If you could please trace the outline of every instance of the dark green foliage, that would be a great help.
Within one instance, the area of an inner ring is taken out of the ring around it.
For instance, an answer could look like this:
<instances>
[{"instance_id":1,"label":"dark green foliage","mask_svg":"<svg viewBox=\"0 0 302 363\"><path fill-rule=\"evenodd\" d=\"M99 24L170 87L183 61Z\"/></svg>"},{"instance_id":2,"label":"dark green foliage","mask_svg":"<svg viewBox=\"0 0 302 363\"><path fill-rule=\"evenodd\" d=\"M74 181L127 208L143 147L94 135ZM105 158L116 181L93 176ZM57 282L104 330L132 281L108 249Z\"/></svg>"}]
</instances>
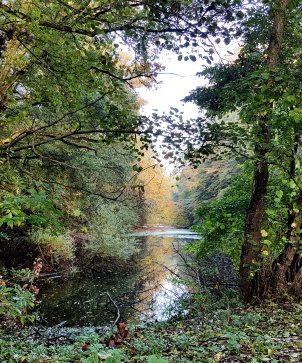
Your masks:
<instances>
[{"instance_id":1,"label":"dark green foliage","mask_svg":"<svg viewBox=\"0 0 302 363\"><path fill-rule=\"evenodd\" d=\"M239 262L245 216L249 201L249 195L251 187L251 181L250 174L246 168L243 172L233 178L227 188L223 190L219 197L209 202L205 202L197 209L196 213L201 222L192 228L202 236L200 242L194 243L188 248L190 252L195 253L198 258L217 250L224 252L232 258L237 267Z\"/></svg>"},{"instance_id":2,"label":"dark green foliage","mask_svg":"<svg viewBox=\"0 0 302 363\"><path fill-rule=\"evenodd\" d=\"M92 259L110 256L124 259L130 257L136 250L134 239L125 236L138 221L138 200L136 190L130 181L133 173L131 164L134 160L134 154L121 145L116 144L112 146L95 146L97 154L90 152L82 152L67 146L47 147L47 155L53 160L60 160L60 163L53 163L47 159L42 162L33 161L27 165L27 170L25 176L21 170L19 177L19 181L23 175L23 182L4 185L6 189L13 188L15 192L7 192L2 194L0 207L2 223L1 256L6 259L10 256L19 256L16 261L20 262L21 255L32 261L34 257L42 252L50 265L54 268L66 268L74 258L78 258L80 253L90 251L85 257L85 263L89 264L88 255ZM82 236L83 241L78 252L75 241L78 235ZM3 167L1 172L5 173L7 168Z\"/></svg>"},{"instance_id":3,"label":"dark green foliage","mask_svg":"<svg viewBox=\"0 0 302 363\"><path fill-rule=\"evenodd\" d=\"M7 362L9 363L22 362L25 358L28 363L33 363L41 360L42 361L46 359L49 363L66 362L74 362L78 361L85 363L99 363L100 359L105 363L123 363L126 356L122 350L116 349L109 349L99 342L100 338L96 333L83 333L83 334L76 338L76 340L70 343L60 344L46 344L42 342L38 342L25 336L15 337L11 337L7 339L0 338L0 357ZM88 341L89 345L89 350L81 349Z\"/></svg>"},{"instance_id":4,"label":"dark green foliage","mask_svg":"<svg viewBox=\"0 0 302 363\"><path fill-rule=\"evenodd\" d=\"M98 254L110 254L108 244L121 240L121 236L127 233L137 221L137 197L132 166L135 160L135 144L140 120L136 97L132 89L131 80L152 73L148 65L140 59L123 61L123 55L115 38L116 31L125 30L136 16L138 21L144 18L145 9L121 5L120 1L93 3L77 1L72 4L34 0L26 4L21 1L1 3L0 34L2 42L0 64L1 91L0 102L0 125L1 129L0 148L0 218L1 256L6 258L18 252L32 259L39 253L43 254L46 260L56 261L53 267L63 266L76 253L75 236L82 234L86 244L97 239L99 243L108 246L99 248ZM132 238L124 245L127 257L136 249ZM133 39L128 35L129 42Z\"/></svg>"},{"instance_id":5,"label":"dark green foliage","mask_svg":"<svg viewBox=\"0 0 302 363\"><path fill-rule=\"evenodd\" d=\"M7 271L1 271L2 275L0 278L0 323L8 327L17 324L23 325L29 323L34 323L36 316L33 312L35 305L35 294L30 290L33 280L33 272L27 269L28 270L14 270L8 273Z\"/></svg>"},{"instance_id":6,"label":"dark green foliage","mask_svg":"<svg viewBox=\"0 0 302 363\"><path fill-rule=\"evenodd\" d=\"M198 219L198 214L194 214L194 211L199 207L201 203L207 203L212 201L223 193L224 189L229 185L231 179L238 171L238 167L236 161L221 159L223 160L208 160L201 164L194 171L190 166L182 168L182 169L177 179L177 188L173 196L175 200L188 218L188 224L191 224Z\"/></svg>"},{"instance_id":7,"label":"dark green foliage","mask_svg":"<svg viewBox=\"0 0 302 363\"><path fill-rule=\"evenodd\" d=\"M42 190L38 191L34 189L19 190L19 195L8 193L1 196L0 207L0 227L8 228L21 227L21 228L25 226L30 229L40 227L45 228L51 226L59 228L61 224L59 220L62 215L59 210L55 206L54 201L49 198L51 197Z\"/></svg>"},{"instance_id":8,"label":"dark green foliage","mask_svg":"<svg viewBox=\"0 0 302 363\"><path fill-rule=\"evenodd\" d=\"M195 253L199 259L205 255L217 250L224 252L232 258L237 268L239 266L240 254L247 208L250 202L250 194L252 186L252 171L250 163L245 163L241 168L241 172L231 178L228 186L224 189L212 200L205 200L196 211L197 216L201 222L193 226L195 231L201 234L201 241L193 244L189 247L189 251ZM297 192L296 186L294 182L289 182L285 174L271 167L272 177L270 181L266 198L267 207L265 219L262 225L262 237L261 250L264 261L268 264L281 253L286 241L285 237L288 226L288 207L295 199Z\"/></svg>"},{"instance_id":9,"label":"dark green foliage","mask_svg":"<svg viewBox=\"0 0 302 363\"><path fill-rule=\"evenodd\" d=\"M3 361L10 363L20 363L25 360L31 363L47 359L49 363L64 362L74 362L78 360L85 363L97 363L100 357L106 363L120 363L124 362L147 363L181 362L212 363L227 361L260 363L266 361L273 363L280 362L288 362L295 363L301 360L301 342L300 335L301 307L294 303L279 306L271 303L267 306L253 307L243 307L237 296L226 296L219 299L215 298L203 297L199 302L191 303L186 316L166 322L160 322L130 329L130 340L118 349L109 349L100 343L100 336L88 329L84 330L76 335L60 330L61 344L56 343L54 338L50 341L34 340L26 332L10 336L1 332L0 339L0 356Z\"/></svg>"},{"instance_id":10,"label":"dark green foliage","mask_svg":"<svg viewBox=\"0 0 302 363\"><path fill-rule=\"evenodd\" d=\"M170 362L178 361L182 363L194 362L199 363L212 363L228 361L235 362L251 362L259 363L265 361L274 363L283 361L295 363L300 359L300 350L301 342L299 338L300 330L301 306L294 304L282 307L272 304L259 307L243 307L237 296L226 296L220 299L201 299L200 304L191 305L191 315L170 321L154 324L140 329L138 337L132 340L128 351L134 355L130 361L144 362L146 356L154 351L160 344L165 347L162 356ZM290 311L286 308L290 307Z\"/></svg>"}]
</instances>

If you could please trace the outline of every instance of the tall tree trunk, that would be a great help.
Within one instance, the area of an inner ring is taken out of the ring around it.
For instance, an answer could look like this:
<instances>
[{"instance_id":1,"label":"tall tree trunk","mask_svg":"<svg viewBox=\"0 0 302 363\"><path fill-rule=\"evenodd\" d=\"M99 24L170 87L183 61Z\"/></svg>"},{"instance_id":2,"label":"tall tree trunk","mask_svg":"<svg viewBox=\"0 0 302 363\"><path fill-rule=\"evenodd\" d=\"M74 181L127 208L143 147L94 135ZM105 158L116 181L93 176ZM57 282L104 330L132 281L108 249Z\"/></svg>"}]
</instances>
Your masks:
<instances>
[{"instance_id":1,"label":"tall tree trunk","mask_svg":"<svg viewBox=\"0 0 302 363\"><path fill-rule=\"evenodd\" d=\"M255 149L255 156L253 180L253 188L251 198L247 212L241 256L240 266L241 286L243 296L246 301L250 301L254 296L262 293L258 290L256 291L255 286L260 286L255 281L255 271L260 269L262 260L261 255L261 226L265 211L265 199L269 178L269 171L267 157L267 150L269 142L269 117L267 116L259 120L258 144ZM285 15L288 4L288 0L279 0L277 4L277 8L273 10L273 23L271 37L267 53L267 63L270 70L274 69L279 63L284 29Z\"/></svg>"},{"instance_id":2,"label":"tall tree trunk","mask_svg":"<svg viewBox=\"0 0 302 363\"><path fill-rule=\"evenodd\" d=\"M260 249L261 239L261 224L264 216L265 208L265 199L269 177L269 173L268 164L266 158L266 148L257 147L255 151L257 160L254 162L253 187L251 198L248 208L245 225L244 236L244 240L242 248L240 264L241 288L244 299L247 301L251 300L254 293L254 288L253 277L255 273L259 268L261 263L261 253ZM268 141L268 130L265 124L263 122L261 129L262 134Z\"/></svg>"}]
</instances>

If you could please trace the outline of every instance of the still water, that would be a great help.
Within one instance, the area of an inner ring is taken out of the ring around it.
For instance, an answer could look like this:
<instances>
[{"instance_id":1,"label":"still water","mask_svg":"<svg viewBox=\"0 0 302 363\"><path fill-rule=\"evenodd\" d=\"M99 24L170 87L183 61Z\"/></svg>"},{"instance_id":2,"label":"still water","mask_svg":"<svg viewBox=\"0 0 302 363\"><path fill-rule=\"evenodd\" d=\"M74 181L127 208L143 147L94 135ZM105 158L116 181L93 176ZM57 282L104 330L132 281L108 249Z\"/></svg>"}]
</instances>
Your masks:
<instances>
[{"instance_id":1,"label":"still water","mask_svg":"<svg viewBox=\"0 0 302 363\"><path fill-rule=\"evenodd\" d=\"M159 228L150 230L144 230L135 234L142 247L139 256L128 264L128 268L120 270L115 266L97 274L82 275L76 274L70 277L52 279L42 291L40 298L41 302L40 306L43 316L44 323L50 326L64 322L64 326L98 326L111 324L115 321L117 313L116 307L108 297L107 292L119 308L121 315L129 321L139 321L162 320L168 317L175 302L186 292L185 287L175 281L175 276L181 274L183 264L181 258L177 252L183 245L200 237L190 230L167 228Z\"/></svg>"}]
</instances>

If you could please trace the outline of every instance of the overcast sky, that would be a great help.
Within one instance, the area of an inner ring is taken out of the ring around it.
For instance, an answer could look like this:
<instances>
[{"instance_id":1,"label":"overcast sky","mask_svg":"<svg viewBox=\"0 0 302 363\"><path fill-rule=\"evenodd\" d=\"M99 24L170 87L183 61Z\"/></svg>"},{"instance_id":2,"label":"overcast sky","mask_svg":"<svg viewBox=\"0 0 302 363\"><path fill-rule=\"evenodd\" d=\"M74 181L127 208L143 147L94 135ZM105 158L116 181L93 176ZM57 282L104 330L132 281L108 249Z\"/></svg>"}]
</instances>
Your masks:
<instances>
[{"instance_id":1,"label":"overcast sky","mask_svg":"<svg viewBox=\"0 0 302 363\"><path fill-rule=\"evenodd\" d=\"M165 70L160 73L156 78L157 84L150 89L144 88L144 87L137 89L139 96L147 102L145 106L141 108L141 114L147 116L151 115L156 108L158 115L165 113L169 114L170 107L175 107L184 112L183 117L184 119L195 118L198 114L198 108L192 103L185 103L181 101L185 96L189 95L190 91L194 89L198 86L202 85L203 81L201 77L197 77L195 73L202 71L203 69L201 61L197 60L196 62L189 61L178 61L175 53L167 53L162 55L158 62L165 67ZM166 175L172 173L174 167L167 159L166 161L163 157L162 162L164 166ZM158 151L160 151L160 138L158 138Z\"/></svg>"},{"instance_id":2,"label":"overcast sky","mask_svg":"<svg viewBox=\"0 0 302 363\"><path fill-rule=\"evenodd\" d=\"M196 87L204 85L206 81L200 77L195 76L197 72L202 72L205 68L205 61L199 58L194 62L190 60L186 61L178 61L175 53L170 52L162 53L158 62L166 68L158 75L156 79L158 84L150 89L144 88L144 87L137 89L139 96L143 98L147 103L144 107L141 108L141 114L147 116L151 115L156 108L158 114L166 113L169 114L170 107L175 107L184 112L183 118L186 119L197 117L199 112L197 106L192 103L185 103L181 101L185 96L189 95L190 91L195 89ZM163 159L163 163L167 173L171 173L173 168L172 164L168 166L169 162ZM221 54L225 59L229 61L226 57L230 57L227 53L227 48L224 45L220 47ZM232 51L239 47L236 44L232 46ZM160 137L158 140L158 145L160 145ZM230 45L228 49L231 49Z\"/></svg>"},{"instance_id":3,"label":"overcast sky","mask_svg":"<svg viewBox=\"0 0 302 363\"><path fill-rule=\"evenodd\" d=\"M184 118L189 118L197 116L198 110L196 106L191 103L186 103L185 106L181 100L188 95L191 90L202 84L202 79L196 76L196 73L202 70L202 64L197 60L196 62L188 61L177 61L177 54L172 54L166 53L161 56L159 63L165 66L165 70L158 75L156 79L158 84L151 89L141 88L138 90L139 94L147 103L141 110L142 114L147 115L151 114L153 109L157 109L159 114L164 112L169 113L170 107L175 107L184 112Z\"/></svg>"},{"instance_id":4,"label":"overcast sky","mask_svg":"<svg viewBox=\"0 0 302 363\"><path fill-rule=\"evenodd\" d=\"M158 85L150 90L143 88L138 89L138 94L148 102L141 110L141 114L146 115L151 114L153 109L158 109L159 114L163 112L169 113L170 107L175 107L183 111L184 111L184 118L187 119L198 115L198 109L194 104L190 103L183 104L182 99L198 86L205 84L205 82L201 77L197 77L195 73L203 71L208 64L202 59L197 57L196 63L190 60L186 61L178 61L175 53L166 51L161 54L157 62L164 66L165 66L164 74L159 74L157 78ZM232 43L227 46L223 43L215 46L221 56L214 55L214 62L218 62L220 60L227 62L238 55L239 46L237 42ZM229 55L228 51L234 52L233 56Z\"/></svg>"}]
</instances>

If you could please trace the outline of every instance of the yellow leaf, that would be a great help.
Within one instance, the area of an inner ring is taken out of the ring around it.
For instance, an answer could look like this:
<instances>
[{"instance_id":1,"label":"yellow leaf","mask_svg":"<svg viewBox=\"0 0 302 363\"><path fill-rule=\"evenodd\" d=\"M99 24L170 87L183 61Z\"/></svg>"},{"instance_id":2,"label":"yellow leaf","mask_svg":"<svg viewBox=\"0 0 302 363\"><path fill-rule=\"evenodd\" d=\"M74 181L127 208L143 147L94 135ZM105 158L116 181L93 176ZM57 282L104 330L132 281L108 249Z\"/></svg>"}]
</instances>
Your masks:
<instances>
[{"instance_id":1,"label":"yellow leaf","mask_svg":"<svg viewBox=\"0 0 302 363\"><path fill-rule=\"evenodd\" d=\"M262 255L267 256L269 255L269 252L267 250L263 250L262 253Z\"/></svg>"},{"instance_id":2,"label":"yellow leaf","mask_svg":"<svg viewBox=\"0 0 302 363\"><path fill-rule=\"evenodd\" d=\"M86 227L82 227L80 230L81 233L86 234L88 233L88 229Z\"/></svg>"},{"instance_id":3,"label":"yellow leaf","mask_svg":"<svg viewBox=\"0 0 302 363\"><path fill-rule=\"evenodd\" d=\"M222 352L218 352L214 357L214 362L216 363L217 361L217 363L221 361L222 356Z\"/></svg>"},{"instance_id":4,"label":"yellow leaf","mask_svg":"<svg viewBox=\"0 0 302 363\"><path fill-rule=\"evenodd\" d=\"M261 231L261 236L263 237L267 237L268 236L268 232L263 229Z\"/></svg>"}]
</instances>

